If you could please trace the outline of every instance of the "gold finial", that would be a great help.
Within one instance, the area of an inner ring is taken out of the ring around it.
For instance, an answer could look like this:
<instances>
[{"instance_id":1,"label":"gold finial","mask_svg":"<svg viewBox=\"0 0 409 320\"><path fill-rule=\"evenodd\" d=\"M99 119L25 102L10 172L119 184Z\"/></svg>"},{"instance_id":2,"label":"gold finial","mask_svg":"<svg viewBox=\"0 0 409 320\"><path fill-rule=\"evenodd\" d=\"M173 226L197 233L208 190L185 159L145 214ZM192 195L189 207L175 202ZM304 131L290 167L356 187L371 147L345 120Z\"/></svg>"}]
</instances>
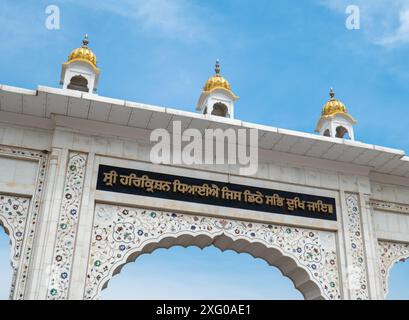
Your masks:
<instances>
[{"instance_id":1,"label":"gold finial","mask_svg":"<svg viewBox=\"0 0 409 320\"><path fill-rule=\"evenodd\" d=\"M333 99L335 95L334 89L331 87L330 89L330 93L329 94L331 99Z\"/></svg>"},{"instance_id":2,"label":"gold finial","mask_svg":"<svg viewBox=\"0 0 409 320\"><path fill-rule=\"evenodd\" d=\"M216 76L220 76L220 62L218 58L216 61L215 68Z\"/></svg>"},{"instance_id":3,"label":"gold finial","mask_svg":"<svg viewBox=\"0 0 409 320\"><path fill-rule=\"evenodd\" d=\"M335 115L336 114L348 114L347 110L345 106L342 102L335 98L335 93L333 88L331 87L329 92L330 98L324 106L322 112L322 117L331 117ZM353 119L352 116L351 119Z\"/></svg>"},{"instance_id":4,"label":"gold finial","mask_svg":"<svg viewBox=\"0 0 409 320\"><path fill-rule=\"evenodd\" d=\"M223 89L229 92L233 97L235 101L239 97L235 96L231 89L229 82L221 75L220 74L220 63L219 59L217 59L215 65L215 72L216 74L211 77L207 80L203 89L203 92L208 93L209 93L217 89Z\"/></svg>"},{"instance_id":5,"label":"gold finial","mask_svg":"<svg viewBox=\"0 0 409 320\"><path fill-rule=\"evenodd\" d=\"M337 115L341 115L347 119L353 124L355 124L356 120L349 114L346 107L344 103L343 103L335 97L335 93L333 88L331 87L329 92L330 98L325 104L322 109L321 116L316 131L318 132L321 130L322 126L322 121L326 119L331 119L335 116Z\"/></svg>"},{"instance_id":6,"label":"gold finial","mask_svg":"<svg viewBox=\"0 0 409 320\"><path fill-rule=\"evenodd\" d=\"M89 42L88 38L88 34L85 34L83 41L83 47L86 48L88 47Z\"/></svg>"},{"instance_id":7,"label":"gold finial","mask_svg":"<svg viewBox=\"0 0 409 320\"><path fill-rule=\"evenodd\" d=\"M70 54L67 62L78 61L83 61L88 62L95 68L97 68L97 58L96 56L88 46L89 43L88 34L85 34L84 37L82 46L73 50Z\"/></svg>"}]
</instances>

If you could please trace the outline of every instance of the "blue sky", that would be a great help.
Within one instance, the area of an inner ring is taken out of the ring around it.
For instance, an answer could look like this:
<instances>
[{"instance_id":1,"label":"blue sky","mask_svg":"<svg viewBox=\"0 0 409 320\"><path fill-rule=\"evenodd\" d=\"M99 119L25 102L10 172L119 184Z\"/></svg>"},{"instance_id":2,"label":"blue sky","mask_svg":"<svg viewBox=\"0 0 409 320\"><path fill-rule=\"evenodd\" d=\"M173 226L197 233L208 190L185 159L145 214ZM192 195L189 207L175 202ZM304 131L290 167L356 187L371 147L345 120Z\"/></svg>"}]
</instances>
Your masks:
<instances>
[{"instance_id":1,"label":"blue sky","mask_svg":"<svg viewBox=\"0 0 409 320\"><path fill-rule=\"evenodd\" d=\"M71 50L79 46L85 32L89 34L90 46L98 56L99 66L102 71L99 89L100 95L193 111L204 83L213 72L215 59L221 59L222 73L230 82L234 91L241 98L236 105L236 119L306 132L313 132L330 87L335 87L336 96L346 104L350 112L358 121L355 130L357 140L409 151L408 118L409 84L409 0L310 0L306 1L270 0L251 1L247 0L196 1L190 0L104 0L76 1L72 0L36 1L1 0L0 7L0 83L34 89L39 85L58 87L61 65ZM206 260L210 265L214 260L227 267L220 269L196 263L197 272L203 272L203 285L214 279L226 289L212 294L247 294L251 291L254 297L274 297L275 291L267 288L280 288L286 283L278 272L244 255L221 254L214 248L199 252L194 249L177 249L168 252L159 251L126 268L122 274L115 278L104 296L109 298L109 289L120 297L118 283L126 281L129 289L143 270L146 279L155 275L148 270L171 270L175 275L167 277L166 282L180 279L179 261L190 263ZM361 8L361 30L348 30L345 26L345 7L353 2ZM60 9L62 29L51 31L45 28L46 6L55 3ZM271 278L271 285L262 281L246 290L244 283L242 290L228 289L228 283L237 284L245 278L248 287L266 276ZM235 279L229 272L229 264L242 268ZM187 280L180 293L194 291ZM294 298L299 296L289 283L288 295ZM401 264L407 268L401 274L409 274L408 264ZM248 272L248 277L240 277L240 272ZM407 275L397 283L409 280Z\"/></svg>"}]
</instances>

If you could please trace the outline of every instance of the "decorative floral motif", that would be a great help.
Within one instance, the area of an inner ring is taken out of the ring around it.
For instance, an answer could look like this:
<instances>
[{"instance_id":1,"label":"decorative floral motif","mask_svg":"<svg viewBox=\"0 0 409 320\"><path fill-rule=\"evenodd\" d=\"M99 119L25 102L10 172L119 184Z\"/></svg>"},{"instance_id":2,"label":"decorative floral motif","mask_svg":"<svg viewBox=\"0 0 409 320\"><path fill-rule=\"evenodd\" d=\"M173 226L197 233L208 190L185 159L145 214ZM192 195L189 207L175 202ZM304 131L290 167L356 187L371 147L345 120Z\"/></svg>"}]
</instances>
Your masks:
<instances>
[{"instance_id":1,"label":"decorative floral motif","mask_svg":"<svg viewBox=\"0 0 409 320\"><path fill-rule=\"evenodd\" d=\"M304 247L304 255L305 261L316 263L318 263L322 260L320 247L315 244L310 243L306 243Z\"/></svg>"},{"instance_id":2,"label":"decorative floral motif","mask_svg":"<svg viewBox=\"0 0 409 320\"><path fill-rule=\"evenodd\" d=\"M384 297L386 298L388 291L388 279L390 270L394 264L400 261L404 261L409 258L409 244L401 243L388 242L384 241L379 241L378 244L379 261L381 278L382 280L382 285L384 293Z\"/></svg>"},{"instance_id":3,"label":"decorative floral motif","mask_svg":"<svg viewBox=\"0 0 409 320\"><path fill-rule=\"evenodd\" d=\"M0 156L5 155L9 157L20 159L34 160L38 162L38 168L34 193L31 199L31 207L26 216L27 226L24 233L22 231L21 238L25 240L20 243L20 262L17 269L15 269L13 273L11 293L10 294L10 299L23 299L24 297L26 286L33 247L35 234L39 213L41 209L41 202L45 181L48 158L47 152L39 152L22 148L12 148L0 146ZM21 233L16 233L17 238Z\"/></svg>"},{"instance_id":4,"label":"decorative floral motif","mask_svg":"<svg viewBox=\"0 0 409 320\"><path fill-rule=\"evenodd\" d=\"M141 209L109 205L97 204L95 210L95 216L86 284L85 299L95 299L103 287L121 265L125 264L130 256L134 257L141 253L147 245L156 243L165 238L187 235L195 237L204 235L214 239L224 234L233 240L242 239L252 243L263 243L266 247L277 249L283 254L293 259L310 274L310 278L321 288L322 295L328 299L340 299L339 281L335 238L335 234L330 232L312 230L274 225L270 225L187 215L170 212L159 212Z\"/></svg>"},{"instance_id":5,"label":"decorative floral motif","mask_svg":"<svg viewBox=\"0 0 409 320\"><path fill-rule=\"evenodd\" d=\"M54 253L54 261L52 266L51 277L48 293L48 299L66 299L67 297L73 257L78 220L78 216L80 209L86 168L87 158L86 154L71 153L69 157L64 188L63 198L60 212L56 242Z\"/></svg>"},{"instance_id":6,"label":"decorative floral motif","mask_svg":"<svg viewBox=\"0 0 409 320\"><path fill-rule=\"evenodd\" d=\"M115 241L120 242L129 243L133 241L135 237L135 233L134 226L132 223L119 223L114 226L114 230L113 237ZM140 230L139 229L138 234L138 235L142 235L144 231ZM97 237L97 241L102 240L102 236L96 236L100 238L98 239Z\"/></svg>"},{"instance_id":7,"label":"decorative floral motif","mask_svg":"<svg viewBox=\"0 0 409 320\"><path fill-rule=\"evenodd\" d=\"M347 243L350 247L352 265L348 269L349 286L352 294L351 298L355 300L365 300L369 299L369 296L367 280L367 273L365 261L364 244L363 242L360 212L360 208L358 202L358 196L354 194L346 194L347 214L347 219L349 235L349 243Z\"/></svg>"}]
</instances>

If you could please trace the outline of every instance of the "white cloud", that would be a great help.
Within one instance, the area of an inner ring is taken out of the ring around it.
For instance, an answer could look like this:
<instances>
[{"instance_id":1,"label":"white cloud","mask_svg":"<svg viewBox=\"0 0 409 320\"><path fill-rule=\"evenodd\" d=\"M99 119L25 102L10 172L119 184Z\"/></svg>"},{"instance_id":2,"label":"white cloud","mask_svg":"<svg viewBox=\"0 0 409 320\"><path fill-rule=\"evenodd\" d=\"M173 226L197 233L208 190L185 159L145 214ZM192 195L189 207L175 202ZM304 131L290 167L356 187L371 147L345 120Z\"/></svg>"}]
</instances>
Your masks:
<instances>
[{"instance_id":1,"label":"white cloud","mask_svg":"<svg viewBox=\"0 0 409 320\"><path fill-rule=\"evenodd\" d=\"M135 22L135 27L140 28L145 32L149 32L162 35L168 38L186 41L190 41L204 38L206 33L206 29L201 21L203 21L202 17L204 8L188 0L124 0L120 1L116 0L92 0L79 2L72 0L65 0L75 5L85 6L89 9L101 10L117 15Z\"/></svg>"},{"instance_id":2,"label":"white cloud","mask_svg":"<svg viewBox=\"0 0 409 320\"><path fill-rule=\"evenodd\" d=\"M377 43L384 46L388 46L401 44L405 44L409 43L409 9L400 12L400 25L392 34L385 36L378 41Z\"/></svg>"},{"instance_id":3,"label":"white cloud","mask_svg":"<svg viewBox=\"0 0 409 320\"><path fill-rule=\"evenodd\" d=\"M360 9L361 19L361 30L365 36L371 43L385 47L393 47L403 45L409 43L409 0L319 0L320 4L347 17L344 10L351 4L357 5Z\"/></svg>"}]
</instances>

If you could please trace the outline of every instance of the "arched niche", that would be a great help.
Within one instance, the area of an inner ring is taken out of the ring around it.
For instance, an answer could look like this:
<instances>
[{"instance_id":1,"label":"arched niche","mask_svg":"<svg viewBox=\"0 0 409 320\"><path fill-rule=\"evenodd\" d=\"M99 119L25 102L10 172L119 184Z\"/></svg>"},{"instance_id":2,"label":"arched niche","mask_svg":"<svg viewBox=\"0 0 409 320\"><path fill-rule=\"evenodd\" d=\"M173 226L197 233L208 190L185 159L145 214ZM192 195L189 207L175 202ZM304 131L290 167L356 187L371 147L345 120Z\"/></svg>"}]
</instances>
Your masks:
<instances>
[{"instance_id":1,"label":"arched niche","mask_svg":"<svg viewBox=\"0 0 409 320\"><path fill-rule=\"evenodd\" d=\"M88 80L84 77L80 75L76 75L78 76L73 76L70 81L70 82L67 87L68 89L80 91L85 92L89 92L88 84Z\"/></svg>"},{"instance_id":2,"label":"arched niche","mask_svg":"<svg viewBox=\"0 0 409 320\"><path fill-rule=\"evenodd\" d=\"M350 139L349 133L347 129L343 126L338 126L336 129L336 136L337 138Z\"/></svg>"},{"instance_id":3,"label":"arched niche","mask_svg":"<svg viewBox=\"0 0 409 320\"><path fill-rule=\"evenodd\" d=\"M212 115L216 116L225 117L229 116L228 115L228 107L224 104L220 102L213 104Z\"/></svg>"},{"instance_id":4,"label":"arched niche","mask_svg":"<svg viewBox=\"0 0 409 320\"><path fill-rule=\"evenodd\" d=\"M335 238L334 233L274 225L270 225L181 214L100 204L96 206L95 218L92 236L90 257L88 267L86 286L84 295L84 299L96 299L101 291L106 288L110 279L115 275L119 273L125 264L135 261L140 255L150 253L159 248L170 248L174 246L195 246L203 248L213 245L221 250L232 250L238 253L247 253L256 258L261 258L269 264L278 268L283 275L291 279L294 285L303 295L305 299L339 299L340 295Z\"/></svg>"},{"instance_id":5,"label":"arched niche","mask_svg":"<svg viewBox=\"0 0 409 320\"><path fill-rule=\"evenodd\" d=\"M409 259L409 243L402 243L383 241L379 241L378 244L379 262L381 281L384 297L386 299L388 292L388 284L390 272L392 268L397 262L402 261Z\"/></svg>"},{"instance_id":6,"label":"arched niche","mask_svg":"<svg viewBox=\"0 0 409 320\"><path fill-rule=\"evenodd\" d=\"M292 258L285 256L276 249L266 247L262 244L258 243L251 243L245 240L240 240L234 241L229 237L222 235L214 239L204 235L195 237L191 235L182 235L177 238L166 238L156 243L149 244L141 251L133 253L129 256L125 263L117 267L113 272L112 276L119 274L124 266L129 263L137 261L138 257L144 254L150 254L159 249L169 249L176 246L186 247L195 246L203 249L212 245L221 250L221 251L232 250L239 254L246 253L250 255L254 258L260 258L266 261L269 265L277 267L283 275L290 278L295 288L299 290L303 295L305 299L323 299L319 287L315 282L311 280L307 271L299 267L296 262ZM107 287L110 280L106 281L102 289L103 290Z\"/></svg>"},{"instance_id":7,"label":"arched niche","mask_svg":"<svg viewBox=\"0 0 409 320\"><path fill-rule=\"evenodd\" d=\"M169 248L155 249L151 254L143 254L137 257L135 262L124 265L119 274L115 275L109 282L107 287L102 290L98 298L103 300L132 299L164 300L168 299L181 300L191 299L196 300L209 299L213 300L224 299L244 300L253 299L302 300L303 296L294 286L292 281L288 277L284 277L276 267L271 266L263 259L257 259L246 253L238 253L232 250L223 251L213 245L203 248L192 246L173 246Z\"/></svg>"}]
</instances>

